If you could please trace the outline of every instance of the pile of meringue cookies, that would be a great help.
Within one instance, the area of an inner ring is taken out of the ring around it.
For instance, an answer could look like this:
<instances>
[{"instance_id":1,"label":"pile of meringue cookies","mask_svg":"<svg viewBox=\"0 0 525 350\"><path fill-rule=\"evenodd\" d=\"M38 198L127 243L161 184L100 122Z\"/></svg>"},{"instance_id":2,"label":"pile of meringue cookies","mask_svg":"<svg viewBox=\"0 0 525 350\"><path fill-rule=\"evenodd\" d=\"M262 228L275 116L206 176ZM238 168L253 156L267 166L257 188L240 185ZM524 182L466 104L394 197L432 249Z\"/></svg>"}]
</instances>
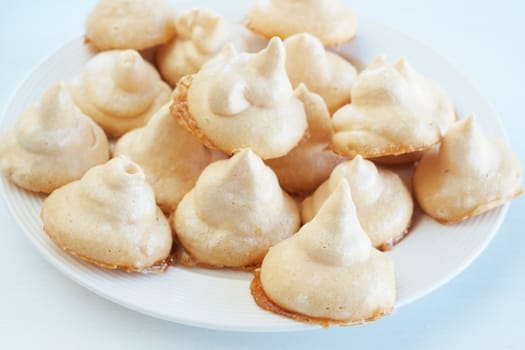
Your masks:
<instances>
[{"instance_id":1,"label":"pile of meringue cookies","mask_svg":"<svg viewBox=\"0 0 525 350\"><path fill-rule=\"evenodd\" d=\"M166 0L100 0L87 19L86 44L97 52L74 79L52 85L36 104L21 114L13 130L0 141L0 167L5 177L23 189L47 194L41 213L44 230L57 245L75 256L105 268L139 272L163 271L171 264L249 270L255 272L250 291L259 307L301 321L328 324L358 324L391 313L394 307L396 290L393 263L382 251L390 249L408 233L414 209L413 195L424 212L444 224L456 223L501 205L521 193L521 164L504 141L488 137L472 116L457 121L453 103L444 91L401 59L391 65L380 56L359 73L348 60L324 47L343 44L356 36L356 20L351 9L340 0L275 0L255 2L246 18L246 26L229 22L209 8L198 8L176 13ZM415 168L411 187L387 164L406 164Z\"/></svg>"}]
</instances>

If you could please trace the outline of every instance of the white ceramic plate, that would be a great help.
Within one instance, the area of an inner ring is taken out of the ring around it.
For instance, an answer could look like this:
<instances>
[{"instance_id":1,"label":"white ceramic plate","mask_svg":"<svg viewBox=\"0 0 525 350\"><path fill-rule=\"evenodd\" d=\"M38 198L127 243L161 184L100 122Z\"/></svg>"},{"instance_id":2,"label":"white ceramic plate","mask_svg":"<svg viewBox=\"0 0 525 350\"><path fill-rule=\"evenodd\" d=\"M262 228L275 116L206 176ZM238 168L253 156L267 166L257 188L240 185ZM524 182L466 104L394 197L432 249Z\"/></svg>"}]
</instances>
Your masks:
<instances>
[{"instance_id":1,"label":"white ceramic plate","mask_svg":"<svg viewBox=\"0 0 525 350\"><path fill-rule=\"evenodd\" d=\"M164 274L143 275L103 270L72 257L57 247L43 232L39 214L43 198L15 187L2 177L0 187L9 209L23 231L42 255L67 276L101 296L134 310L159 318L184 324L217 329L247 331L285 331L310 329L317 327L292 321L261 310L253 303L249 288L251 273L172 267ZM482 251L497 231L507 210L506 205L458 225L442 226L424 215L416 220L410 234L389 254L394 260L397 279L397 307L408 304L444 284L468 266ZM453 97L459 116L463 117L472 112L476 113L479 123L494 136L505 137L496 112L460 74L436 53L412 39L371 21L361 18L359 35L352 43L340 48L345 55L359 62L369 62L376 54L384 53L391 61L404 55L417 70L433 78ZM92 54L83 43L82 38L78 38L57 51L42 63L19 88L3 116L2 132L11 127L19 114L29 105L37 101L45 89L58 80L69 79L80 71ZM229 18L241 18L246 6L239 1L221 5Z\"/></svg>"}]
</instances>

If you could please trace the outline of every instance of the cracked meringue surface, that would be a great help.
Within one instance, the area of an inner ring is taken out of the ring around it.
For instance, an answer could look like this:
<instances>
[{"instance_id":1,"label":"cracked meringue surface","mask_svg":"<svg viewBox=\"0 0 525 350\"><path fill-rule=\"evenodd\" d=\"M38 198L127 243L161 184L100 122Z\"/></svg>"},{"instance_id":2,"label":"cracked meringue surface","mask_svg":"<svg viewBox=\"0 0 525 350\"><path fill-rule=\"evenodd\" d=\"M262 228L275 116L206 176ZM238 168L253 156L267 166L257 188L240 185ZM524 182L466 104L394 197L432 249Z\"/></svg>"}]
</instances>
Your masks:
<instances>
[{"instance_id":1,"label":"cracked meringue surface","mask_svg":"<svg viewBox=\"0 0 525 350\"><path fill-rule=\"evenodd\" d=\"M281 39L273 38L265 49L256 54L236 53L232 46L227 46L218 56L207 62L197 74L182 78L174 92L173 104L170 109L175 118L198 137L200 141L209 147L221 150L228 154L232 154L243 148L250 148L263 159L277 158L286 154L298 144L307 128L306 115L303 104L295 95L285 69L286 54Z\"/></svg>"},{"instance_id":2,"label":"cracked meringue surface","mask_svg":"<svg viewBox=\"0 0 525 350\"><path fill-rule=\"evenodd\" d=\"M173 217L172 224L179 242L190 256L198 263L211 266L240 268L258 265L270 247L295 233L300 225L299 211L294 200L280 188L275 174L249 149L244 149L229 159L217 161L209 165L201 174L194 189L184 196Z\"/></svg>"},{"instance_id":3,"label":"cracked meringue surface","mask_svg":"<svg viewBox=\"0 0 525 350\"><path fill-rule=\"evenodd\" d=\"M145 127L132 130L120 138L115 145L114 156L125 155L141 166L146 176L154 191L157 204L167 213L173 212L184 195L193 188L201 172L209 163L226 157L223 153L208 149L199 143L195 137L176 122L169 112L169 105L165 104L151 119Z\"/></svg>"},{"instance_id":4,"label":"cracked meringue surface","mask_svg":"<svg viewBox=\"0 0 525 350\"><path fill-rule=\"evenodd\" d=\"M153 191L147 182L141 168L124 155L91 169L79 180L62 187L51 194L44 202L41 214L45 231L55 243L68 252L85 260L105 268L133 271L146 271L156 267L163 268L167 267L165 260L171 251L172 243L172 236L169 223L155 203Z\"/></svg>"},{"instance_id":5,"label":"cracked meringue surface","mask_svg":"<svg viewBox=\"0 0 525 350\"><path fill-rule=\"evenodd\" d=\"M357 21L351 8L341 0L257 0L248 14L247 27L262 36L268 38L278 36L284 39L298 33L307 32L317 37L325 46L341 44L354 38L357 30Z\"/></svg>"},{"instance_id":6,"label":"cracked meringue surface","mask_svg":"<svg viewBox=\"0 0 525 350\"><path fill-rule=\"evenodd\" d=\"M393 265L389 257L374 248L359 222L348 184L344 179L335 189L313 220L303 226L298 233L272 247L264 259L260 271L260 279L264 292L269 299L282 308L308 317L346 324L353 324L373 320L389 313L393 310L395 301L395 278Z\"/></svg>"},{"instance_id":7,"label":"cracked meringue surface","mask_svg":"<svg viewBox=\"0 0 525 350\"><path fill-rule=\"evenodd\" d=\"M458 122L448 130L440 146L436 145L424 155L416 169L413 180L414 191L418 202L423 210L429 215L442 223L448 224L457 222L482 213L495 207L502 205L522 192L521 184L522 174L519 161L505 141L488 137L472 116Z\"/></svg>"},{"instance_id":8,"label":"cracked meringue surface","mask_svg":"<svg viewBox=\"0 0 525 350\"><path fill-rule=\"evenodd\" d=\"M303 222L311 221L343 179L349 184L359 220L362 227L369 237L374 247L384 250L388 250L406 234L410 225L414 207L413 200L411 194L399 176L394 172L376 165L372 162L364 159L359 155L353 159L343 162L334 169L329 178L310 196L303 201L301 212Z\"/></svg>"},{"instance_id":9,"label":"cracked meringue surface","mask_svg":"<svg viewBox=\"0 0 525 350\"><path fill-rule=\"evenodd\" d=\"M350 102L350 92L357 75L357 71L350 62L335 53L327 51L319 40L315 37L307 33L300 33L287 38L284 42L286 50L286 69L290 80L294 88L303 83L307 86L309 90L318 94L324 99L326 103L331 116L337 109Z\"/></svg>"},{"instance_id":10,"label":"cracked meringue surface","mask_svg":"<svg viewBox=\"0 0 525 350\"><path fill-rule=\"evenodd\" d=\"M106 162L109 158L109 150L107 138L102 129L76 107L62 82L54 85L45 92L38 105L30 107L21 114L13 130L3 137L0 143L0 169L6 177L17 185L30 191L48 193L70 182L78 179L91 167Z\"/></svg>"},{"instance_id":11,"label":"cracked meringue surface","mask_svg":"<svg viewBox=\"0 0 525 350\"><path fill-rule=\"evenodd\" d=\"M99 53L86 64L82 72L69 83L68 87L76 103L82 111L100 125L110 137L117 137L132 129L144 126L152 115L163 105L170 100L171 88L161 80L160 76L153 66L144 60L136 50L113 50Z\"/></svg>"},{"instance_id":12,"label":"cracked meringue surface","mask_svg":"<svg viewBox=\"0 0 525 350\"><path fill-rule=\"evenodd\" d=\"M342 107L333 115L332 124L334 129L333 146L337 153L351 157L361 154L365 158L371 158L387 156L395 156L427 149L440 141L447 129L456 119L454 108L448 96L431 80L415 71L404 58L390 65L380 56L358 76L351 89L351 103Z\"/></svg>"},{"instance_id":13,"label":"cracked meringue surface","mask_svg":"<svg viewBox=\"0 0 525 350\"><path fill-rule=\"evenodd\" d=\"M128 49L143 50L167 42L175 35L175 11L167 0L100 0L88 16L86 24L86 36L93 45L99 50Z\"/></svg>"},{"instance_id":14,"label":"cracked meringue surface","mask_svg":"<svg viewBox=\"0 0 525 350\"><path fill-rule=\"evenodd\" d=\"M194 8L178 14L176 20L177 37L170 42L161 46L157 52L156 61L162 76L171 86L175 86L180 78L186 75L197 73L203 64L220 52L228 43L232 43L236 49L242 52L256 52L264 48L265 44L264 40L256 36L240 24L231 23L211 9L207 8Z\"/></svg>"},{"instance_id":15,"label":"cracked meringue surface","mask_svg":"<svg viewBox=\"0 0 525 350\"><path fill-rule=\"evenodd\" d=\"M328 178L335 166L345 159L332 151L329 146L331 141L332 131L330 125L331 120L330 115L322 98L318 95L309 91L305 86L301 84L296 91L296 95L303 101L307 117L308 125L308 138L293 149L285 156L273 159L266 160L266 164L272 168L278 177L280 185L286 190L292 193L308 193L313 191L324 181Z\"/></svg>"}]
</instances>

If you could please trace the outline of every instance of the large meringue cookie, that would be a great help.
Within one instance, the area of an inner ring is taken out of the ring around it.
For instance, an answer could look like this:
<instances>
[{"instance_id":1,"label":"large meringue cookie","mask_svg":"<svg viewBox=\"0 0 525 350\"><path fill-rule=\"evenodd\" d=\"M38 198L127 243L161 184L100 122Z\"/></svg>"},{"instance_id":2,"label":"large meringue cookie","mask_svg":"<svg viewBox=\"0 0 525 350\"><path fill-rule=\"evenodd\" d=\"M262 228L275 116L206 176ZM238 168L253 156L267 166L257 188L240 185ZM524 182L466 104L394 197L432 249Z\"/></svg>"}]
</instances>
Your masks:
<instances>
[{"instance_id":1,"label":"large meringue cookie","mask_svg":"<svg viewBox=\"0 0 525 350\"><path fill-rule=\"evenodd\" d=\"M291 36L284 41L287 56L286 61L286 68L288 75L293 87L297 87L300 83L304 83L310 91L317 93L324 99L331 114L344 105L350 102L350 93L352 85L356 78L357 72L350 62L334 53L327 51L319 40L310 34L304 33Z\"/></svg>"},{"instance_id":2,"label":"large meringue cookie","mask_svg":"<svg viewBox=\"0 0 525 350\"><path fill-rule=\"evenodd\" d=\"M370 158L393 155L399 155L423 150L440 141L445 131L455 120L454 108L448 96L430 80L413 70L403 58L391 66L380 56L365 70L360 74L352 87L351 94L351 104L344 106L333 115L332 124L334 129L333 146L336 152L351 157L361 154L365 158Z\"/></svg>"},{"instance_id":3,"label":"large meringue cookie","mask_svg":"<svg viewBox=\"0 0 525 350\"><path fill-rule=\"evenodd\" d=\"M232 24L209 8L195 8L178 14L176 21L177 37L159 48L156 59L160 71L164 79L174 87L181 77L198 72L203 64L220 52L230 42L240 51L255 52L265 47L264 40L256 36L240 24Z\"/></svg>"},{"instance_id":4,"label":"large meringue cookie","mask_svg":"<svg viewBox=\"0 0 525 350\"><path fill-rule=\"evenodd\" d=\"M133 271L143 271L155 268L163 268L167 266L165 261L171 251L172 243L172 236L169 223L155 203L153 191L146 181L143 171L125 156L112 159L107 163L90 169L80 180L71 183L53 192L44 202L41 214L45 231L54 242L68 252L87 261L106 268Z\"/></svg>"},{"instance_id":5,"label":"large meringue cookie","mask_svg":"<svg viewBox=\"0 0 525 350\"><path fill-rule=\"evenodd\" d=\"M169 41L175 34L175 12L167 0L100 0L88 17L86 24L86 36L93 45L100 50L121 49L128 49L143 50Z\"/></svg>"},{"instance_id":6,"label":"large meringue cookie","mask_svg":"<svg viewBox=\"0 0 525 350\"><path fill-rule=\"evenodd\" d=\"M507 145L501 140L489 138L471 116L458 122L448 130L440 146L435 146L424 155L416 169L413 180L414 189L417 201L426 213L442 223L449 224L477 215L505 203L522 192L521 185L522 176L519 161Z\"/></svg>"},{"instance_id":7,"label":"large meringue cookie","mask_svg":"<svg viewBox=\"0 0 525 350\"><path fill-rule=\"evenodd\" d=\"M340 182L344 179L348 182L357 211L357 215L364 230L368 235L374 247L387 251L405 235L411 222L414 206L411 194L399 176L395 173L381 167L376 167L373 162L364 159L359 155L353 159L340 164L334 169L329 179L318 188L315 193L303 201L301 214L304 223L312 220L326 201L335 190Z\"/></svg>"},{"instance_id":8,"label":"large meringue cookie","mask_svg":"<svg viewBox=\"0 0 525 350\"><path fill-rule=\"evenodd\" d=\"M374 320L393 311L395 300L395 278L393 265L388 256L373 248L369 239L359 223L348 184L343 181L334 191L313 220L302 227L298 233L272 247L264 259L260 271L260 281L265 296L283 309L296 314L294 318L305 321L327 323L354 324ZM259 297L254 293L256 302Z\"/></svg>"},{"instance_id":9,"label":"large meringue cookie","mask_svg":"<svg viewBox=\"0 0 525 350\"><path fill-rule=\"evenodd\" d=\"M340 44L353 39L356 33L357 21L350 7L340 0L257 0L249 13L247 26L255 32L267 38L278 36L284 39L298 33L307 32L315 36L326 46Z\"/></svg>"},{"instance_id":10,"label":"large meringue cookie","mask_svg":"<svg viewBox=\"0 0 525 350\"><path fill-rule=\"evenodd\" d=\"M174 101L171 107L172 114L207 146L232 154L243 148L250 148L263 159L277 158L286 154L300 142L307 127L306 115L303 104L294 94L285 69L286 54L281 39L273 38L265 49L256 54L236 53L232 46L227 46L218 56L207 62L197 74L184 77L179 82L174 92Z\"/></svg>"},{"instance_id":11,"label":"large meringue cookie","mask_svg":"<svg viewBox=\"0 0 525 350\"><path fill-rule=\"evenodd\" d=\"M152 115L163 105L169 101L171 90L169 86L161 80L159 74L152 65L142 59L139 53L133 50L115 50L99 53L88 62L80 75L73 79L69 86L75 101L82 111L98 123L110 137L117 137L132 129L144 126Z\"/></svg>"},{"instance_id":12,"label":"large meringue cookie","mask_svg":"<svg viewBox=\"0 0 525 350\"><path fill-rule=\"evenodd\" d=\"M299 227L300 221L298 209L294 200L280 188L275 174L250 149L244 149L230 159L218 161L209 165L201 174L194 189L189 192L178 205L172 224L179 242L197 263L219 267L231 267L238 268L254 266L260 263L269 248L278 242L292 235Z\"/></svg>"},{"instance_id":13,"label":"large meringue cookie","mask_svg":"<svg viewBox=\"0 0 525 350\"><path fill-rule=\"evenodd\" d=\"M286 155L282 157L268 160L265 163L272 168L276 174L282 187L286 190L293 193L308 193L314 191L321 183L327 179L334 168L337 164L344 160L344 158L336 154L329 148L331 140L332 132L330 125L331 121L329 113L323 100L319 95L309 92L304 85L300 85L296 91L296 95L302 100L304 104L308 122L308 131L309 137Z\"/></svg>"},{"instance_id":14,"label":"large meringue cookie","mask_svg":"<svg viewBox=\"0 0 525 350\"><path fill-rule=\"evenodd\" d=\"M115 156L123 154L129 157L143 168L147 180L154 190L157 203L167 214L174 211L183 196L193 188L202 170L210 163L218 159L226 158L224 154L208 149L200 144L196 138L174 120L169 111L169 105L165 105L153 116L145 127L133 130L121 137L116 144L114 152Z\"/></svg>"},{"instance_id":15,"label":"large meringue cookie","mask_svg":"<svg viewBox=\"0 0 525 350\"><path fill-rule=\"evenodd\" d=\"M13 130L0 141L0 169L6 177L20 187L31 191L48 193L72 181L79 179L89 168L107 161L109 157L109 150L107 138L102 129L76 107L62 82L54 85L45 92L39 104L29 108L21 114Z\"/></svg>"}]
</instances>

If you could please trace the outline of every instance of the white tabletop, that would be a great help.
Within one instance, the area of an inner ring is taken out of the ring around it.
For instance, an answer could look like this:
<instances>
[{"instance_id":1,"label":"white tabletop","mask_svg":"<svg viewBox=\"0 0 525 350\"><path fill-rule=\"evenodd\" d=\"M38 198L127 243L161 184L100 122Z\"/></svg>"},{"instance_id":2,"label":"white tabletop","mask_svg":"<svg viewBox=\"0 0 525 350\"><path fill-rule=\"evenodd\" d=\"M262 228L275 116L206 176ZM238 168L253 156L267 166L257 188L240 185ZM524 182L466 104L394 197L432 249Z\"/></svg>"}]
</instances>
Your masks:
<instances>
[{"instance_id":1,"label":"white tabletop","mask_svg":"<svg viewBox=\"0 0 525 350\"><path fill-rule=\"evenodd\" d=\"M0 349L61 348L102 349L114 346L127 349L162 348L192 349L271 348L376 349L380 348L419 349L523 349L523 330L525 323L525 195L513 202L499 233L481 256L463 273L443 287L422 299L398 310L391 316L363 326L311 331L299 333L257 334L212 331L173 324L130 311L97 296L65 277L39 255L16 225L7 211L4 201L0 199L0 265L4 278L0 283ZM455 65L491 100L500 114L513 146L521 161L525 165L525 114L522 105L525 101L525 88L524 3L516 1L443 0L421 1L379 1L353 0L352 4L358 14L377 20L407 33L429 45ZM0 0L0 110L4 109L15 88L42 59L66 42L82 33L85 17L96 0L71 1L65 0Z\"/></svg>"}]
</instances>

